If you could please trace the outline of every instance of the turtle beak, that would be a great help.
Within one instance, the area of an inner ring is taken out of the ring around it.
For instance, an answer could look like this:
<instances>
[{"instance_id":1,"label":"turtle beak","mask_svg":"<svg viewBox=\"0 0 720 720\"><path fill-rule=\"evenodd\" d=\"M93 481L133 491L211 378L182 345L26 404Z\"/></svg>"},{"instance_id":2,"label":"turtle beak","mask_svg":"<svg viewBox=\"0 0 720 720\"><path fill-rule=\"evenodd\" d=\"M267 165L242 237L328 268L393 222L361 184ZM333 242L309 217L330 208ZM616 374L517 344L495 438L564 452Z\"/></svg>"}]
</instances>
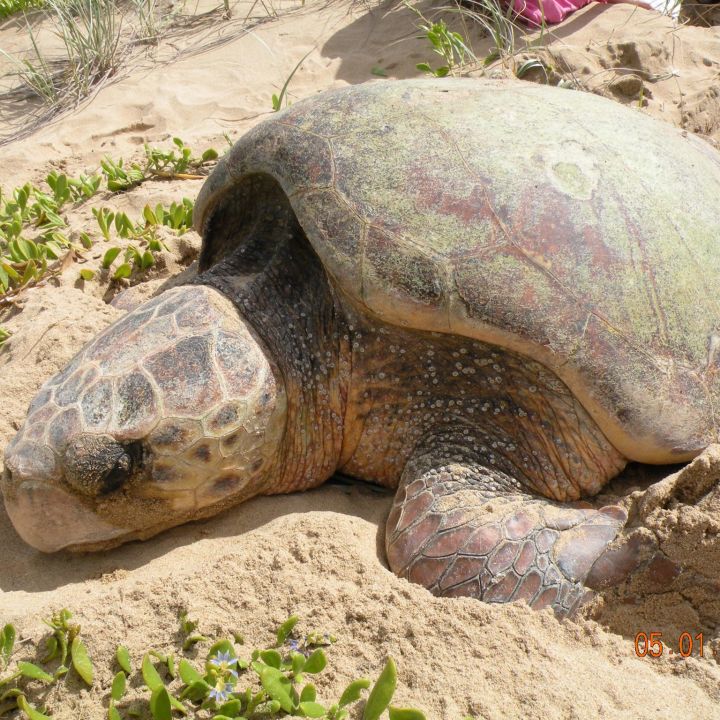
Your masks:
<instances>
[{"instance_id":1,"label":"turtle beak","mask_svg":"<svg viewBox=\"0 0 720 720\"><path fill-rule=\"evenodd\" d=\"M5 501L5 506L11 521L22 539L40 551L50 553L69 547L81 549L83 545L106 543L112 544L112 540L129 532L128 528L119 528L109 524L67 492L54 483L54 464L38 462L43 447L30 448L24 443L16 451L10 450L6 456L1 486Z\"/></svg>"}]
</instances>

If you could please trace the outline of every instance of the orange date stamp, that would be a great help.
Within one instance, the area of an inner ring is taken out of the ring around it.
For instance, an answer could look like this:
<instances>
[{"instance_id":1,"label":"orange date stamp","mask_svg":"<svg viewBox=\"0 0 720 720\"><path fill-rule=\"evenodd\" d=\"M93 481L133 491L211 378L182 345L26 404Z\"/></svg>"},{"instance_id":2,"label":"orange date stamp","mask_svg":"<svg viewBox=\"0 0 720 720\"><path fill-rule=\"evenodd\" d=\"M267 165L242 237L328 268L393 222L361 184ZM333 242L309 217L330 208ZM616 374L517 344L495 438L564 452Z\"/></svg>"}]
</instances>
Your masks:
<instances>
[{"instance_id":1,"label":"orange date stamp","mask_svg":"<svg viewBox=\"0 0 720 720\"><path fill-rule=\"evenodd\" d=\"M686 631L681 633L677 639L677 652L662 643L662 632L658 631L648 632L640 631L635 635L634 646L635 654L639 657L648 657L657 658L662 656L665 651L670 655L679 654L682 658L687 658L694 654L699 657L704 657L703 636L702 632L693 635Z\"/></svg>"}]
</instances>

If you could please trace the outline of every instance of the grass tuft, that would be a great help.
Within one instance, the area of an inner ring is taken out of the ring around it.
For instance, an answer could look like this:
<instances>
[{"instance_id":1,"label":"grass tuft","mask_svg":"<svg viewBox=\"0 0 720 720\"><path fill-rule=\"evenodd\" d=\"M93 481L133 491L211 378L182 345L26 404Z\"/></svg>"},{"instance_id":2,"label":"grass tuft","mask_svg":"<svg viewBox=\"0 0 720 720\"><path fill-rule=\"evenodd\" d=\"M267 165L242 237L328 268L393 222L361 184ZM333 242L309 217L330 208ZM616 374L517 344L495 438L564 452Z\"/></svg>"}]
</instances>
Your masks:
<instances>
[{"instance_id":1,"label":"grass tuft","mask_svg":"<svg viewBox=\"0 0 720 720\"><path fill-rule=\"evenodd\" d=\"M91 89L115 73L118 67L121 28L122 24L114 0L46 0L47 12L53 23L55 32L62 40L67 54L67 66L64 77L67 94L77 102L90 93Z\"/></svg>"},{"instance_id":2,"label":"grass tuft","mask_svg":"<svg viewBox=\"0 0 720 720\"><path fill-rule=\"evenodd\" d=\"M136 15L137 30L140 40L151 43L158 43L161 29L156 6L156 0L132 0L132 6Z\"/></svg>"},{"instance_id":3,"label":"grass tuft","mask_svg":"<svg viewBox=\"0 0 720 720\"><path fill-rule=\"evenodd\" d=\"M26 18L27 31L33 46L28 56L21 59L0 51L15 66L15 73L22 85L55 112L70 105L75 105L86 96L97 86L116 72L120 62L120 43L122 24L119 12L114 0L44 0L42 11L49 22L52 32L62 41L64 54L58 61L50 61L40 48L36 31Z\"/></svg>"}]
</instances>

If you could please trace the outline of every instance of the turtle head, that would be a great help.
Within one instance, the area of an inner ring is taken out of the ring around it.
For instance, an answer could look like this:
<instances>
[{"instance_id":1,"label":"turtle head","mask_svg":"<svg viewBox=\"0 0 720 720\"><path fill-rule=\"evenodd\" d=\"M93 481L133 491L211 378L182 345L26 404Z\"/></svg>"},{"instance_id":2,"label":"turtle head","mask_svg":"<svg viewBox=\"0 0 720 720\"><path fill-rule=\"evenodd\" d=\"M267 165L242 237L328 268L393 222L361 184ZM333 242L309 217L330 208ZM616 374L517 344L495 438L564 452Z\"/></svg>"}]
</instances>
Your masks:
<instances>
[{"instance_id":1,"label":"turtle head","mask_svg":"<svg viewBox=\"0 0 720 720\"><path fill-rule=\"evenodd\" d=\"M63 371L46 383L31 404L26 421L6 451L2 488L9 516L24 541L47 553L64 548L83 550L109 547L131 539L148 537L168 527L211 514L258 493L270 485L284 435L286 406L283 382L263 346L230 301L216 290L202 286L187 286L168 291L124 316L89 343Z\"/></svg>"}]
</instances>

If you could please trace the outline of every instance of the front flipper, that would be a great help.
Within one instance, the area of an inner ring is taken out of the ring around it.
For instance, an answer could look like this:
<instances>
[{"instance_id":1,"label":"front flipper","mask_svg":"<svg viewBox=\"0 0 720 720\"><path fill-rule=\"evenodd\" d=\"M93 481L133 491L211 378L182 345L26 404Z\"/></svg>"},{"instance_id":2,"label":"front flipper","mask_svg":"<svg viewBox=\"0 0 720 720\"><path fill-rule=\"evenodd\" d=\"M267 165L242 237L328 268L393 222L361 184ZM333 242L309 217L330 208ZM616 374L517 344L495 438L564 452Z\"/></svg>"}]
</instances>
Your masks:
<instances>
[{"instance_id":1,"label":"front flipper","mask_svg":"<svg viewBox=\"0 0 720 720\"><path fill-rule=\"evenodd\" d=\"M387 524L386 545L390 567L399 575L424 586L439 596L468 596L499 603L523 600L535 608L552 607L560 617L570 614L592 595L589 587L600 588L618 582L632 572L638 561L636 548L632 544L608 548L628 519L619 505L593 509L586 503L563 504L524 492L518 482L498 469L478 463L433 462L432 456L409 462L404 472Z\"/></svg>"}]
</instances>

